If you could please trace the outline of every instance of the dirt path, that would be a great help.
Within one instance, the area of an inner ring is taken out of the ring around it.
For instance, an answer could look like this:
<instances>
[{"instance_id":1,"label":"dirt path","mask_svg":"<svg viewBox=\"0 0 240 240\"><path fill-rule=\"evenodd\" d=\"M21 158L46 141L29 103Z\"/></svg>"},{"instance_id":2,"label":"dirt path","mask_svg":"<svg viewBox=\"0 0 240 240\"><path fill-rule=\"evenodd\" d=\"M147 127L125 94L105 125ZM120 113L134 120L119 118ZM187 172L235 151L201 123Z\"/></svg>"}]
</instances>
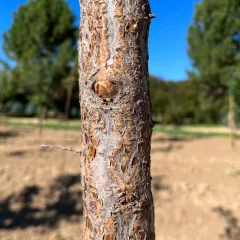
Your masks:
<instances>
[{"instance_id":1,"label":"dirt path","mask_svg":"<svg viewBox=\"0 0 240 240\"><path fill-rule=\"evenodd\" d=\"M79 156L73 153L54 151L40 148L41 144L56 145L79 149L80 143L80 132L44 130L42 138L39 140L38 131L30 128L8 128L0 127L0 236L0 240L20 240L24 239L39 240L76 240L81 238L82 224L82 216L81 191L79 175L80 170L79 163ZM215 240L219 239L234 240L240 240L240 197L240 176L231 176L226 172L234 164L240 164L240 141L234 150L230 148L229 139L225 138L194 139L178 138L168 138L162 135L154 135L152 145L152 166L153 188L156 216L156 240Z\"/></svg>"}]
</instances>

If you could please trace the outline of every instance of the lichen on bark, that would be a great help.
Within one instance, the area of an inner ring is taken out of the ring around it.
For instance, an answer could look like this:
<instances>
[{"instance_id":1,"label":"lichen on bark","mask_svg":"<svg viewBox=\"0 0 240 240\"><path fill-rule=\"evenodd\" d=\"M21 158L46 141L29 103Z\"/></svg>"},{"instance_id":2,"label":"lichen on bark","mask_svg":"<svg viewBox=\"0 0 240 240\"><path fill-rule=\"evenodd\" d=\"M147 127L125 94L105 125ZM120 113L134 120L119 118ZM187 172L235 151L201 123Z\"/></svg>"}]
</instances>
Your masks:
<instances>
[{"instance_id":1,"label":"lichen on bark","mask_svg":"<svg viewBox=\"0 0 240 240\"><path fill-rule=\"evenodd\" d=\"M79 81L81 100L82 132L83 140L81 167L85 223L85 227L83 239L106 240L126 240L131 239L150 240L155 239L154 228L154 214L151 187L150 164L150 143L152 131L152 125L148 75L148 34L150 21L153 16L150 11L148 0L80 0L81 14L79 49Z\"/></svg>"}]
</instances>

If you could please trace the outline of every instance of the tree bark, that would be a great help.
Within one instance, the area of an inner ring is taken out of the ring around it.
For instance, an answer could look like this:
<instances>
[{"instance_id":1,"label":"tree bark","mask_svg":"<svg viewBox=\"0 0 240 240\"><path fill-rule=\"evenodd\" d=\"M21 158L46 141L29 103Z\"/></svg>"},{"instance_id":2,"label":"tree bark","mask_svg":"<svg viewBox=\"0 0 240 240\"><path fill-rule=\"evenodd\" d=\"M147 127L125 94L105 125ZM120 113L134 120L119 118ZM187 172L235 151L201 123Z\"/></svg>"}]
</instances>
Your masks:
<instances>
[{"instance_id":1,"label":"tree bark","mask_svg":"<svg viewBox=\"0 0 240 240\"><path fill-rule=\"evenodd\" d=\"M150 21L153 16L150 11L148 0L80 0L81 14L79 49L79 80L81 100L82 132L83 141L81 163L81 167L85 225L83 240L126 240L130 239L149 240L155 239L154 226L154 212L151 188L150 163L150 144L152 132L152 124L148 74L148 34Z\"/></svg>"}]
</instances>

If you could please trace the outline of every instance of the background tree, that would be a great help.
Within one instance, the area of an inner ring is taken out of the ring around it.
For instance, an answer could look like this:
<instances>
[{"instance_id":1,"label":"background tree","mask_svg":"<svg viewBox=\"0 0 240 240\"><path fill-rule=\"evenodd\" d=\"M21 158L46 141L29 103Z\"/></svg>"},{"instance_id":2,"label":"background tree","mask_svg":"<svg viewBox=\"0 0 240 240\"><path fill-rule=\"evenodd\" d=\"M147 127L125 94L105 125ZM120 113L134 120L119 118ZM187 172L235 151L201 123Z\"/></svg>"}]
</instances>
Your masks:
<instances>
[{"instance_id":1,"label":"background tree","mask_svg":"<svg viewBox=\"0 0 240 240\"><path fill-rule=\"evenodd\" d=\"M106 240L139 239L155 239L153 203L151 189L150 162L150 145L152 130L152 124L149 92L148 59L148 33L151 16L150 7L147 0L126 1L98 1L86 0L81 2L81 15L79 55L79 80L81 99L82 131L83 141L81 165L85 222L84 239Z\"/></svg>"},{"instance_id":2,"label":"background tree","mask_svg":"<svg viewBox=\"0 0 240 240\"><path fill-rule=\"evenodd\" d=\"M10 68L6 62L0 61L0 95L0 110L3 111L4 101L8 96L8 95L12 95L10 93L12 90L11 86L12 86L11 82L12 78Z\"/></svg>"},{"instance_id":3,"label":"background tree","mask_svg":"<svg viewBox=\"0 0 240 240\"><path fill-rule=\"evenodd\" d=\"M23 79L23 69L17 66L16 66L12 68L5 62L1 61L0 80L0 85L1 85L0 89L1 111L5 113L10 112L12 113L10 114L18 114L22 112L23 112L23 104L26 103L26 99L25 94L27 90L25 87L26 87L26 82L24 77Z\"/></svg>"},{"instance_id":4,"label":"background tree","mask_svg":"<svg viewBox=\"0 0 240 240\"><path fill-rule=\"evenodd\" d=\"M218 122L226 114L229 89L232 89L232 85L240 78L234 78L240 60L239 56L240 52L240 2L236 0L204 0L196 5L194 20L189 29L188 36L188 42L189 44L188 53L192 61L194 69L190 76L200 81L201 89L203 93L203 98L208 98L208 105L207 103L208 113L214 122ZM206 108L206 103L204 107Z\"/></svg>"},{"instance_id":5,"label":"background tree","mask_svg":"<svg viewBox=\"0 0 240 240\"><path fill-rule=\"evenodd\" d=\"M28 91L26 93L28 97L37 107L39 113L39 108L45 108L48 106L53 106L61 98L67 95L67 89L66 82L70 75L74 75L76 82L76 69L73 73L72 67L76 66L77 54L76 48L77 42L77 29L74 25L75 18L70 8L65 0L30 0L26 5L22 5L14 14L14 18L12 26L4 35L4 49L7 56L16 62L16 67L22 70L25 87Z\"/></svg>"},{"instance_id":6,"label":"background tree","mask_svg":"<svg viewBox=\"0 0 240 240\"><path fill-rule=\"evenodd\" d=\"M197 82L185 80L185 81L174 82L172 81L165 81L154 76L150 76L150 89L152 104L152 110L154 119L164 124L177 124L175 125L184 124L190 124L202 122L203 123L209 121L203 117L204 115L200 108L200 100L198 96L199 88Z\"/></svg>"}]
</instances>

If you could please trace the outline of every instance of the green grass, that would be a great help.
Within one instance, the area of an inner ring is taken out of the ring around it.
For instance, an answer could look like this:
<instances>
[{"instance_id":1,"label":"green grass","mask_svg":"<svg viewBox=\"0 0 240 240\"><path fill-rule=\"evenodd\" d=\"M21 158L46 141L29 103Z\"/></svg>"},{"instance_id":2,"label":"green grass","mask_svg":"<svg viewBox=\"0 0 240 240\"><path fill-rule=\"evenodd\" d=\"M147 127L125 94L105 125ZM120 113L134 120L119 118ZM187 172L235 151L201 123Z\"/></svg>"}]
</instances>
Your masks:
<instances>
[{"instance_id":1,"label":"green grass","mask_svg":"<svg viewBox=\"0 0 240 240\"><path fill-rule=\"evenodd\" d=\"M181 125L184 127L199 128L210 128L208 129L215 128L222 128L226 127L224 125L204 124L187 124L185 125ZM163 127L172 128L178 128L174 125L166 125ZM180 127L181 129L181 126Z\"/></svg>"},{"instance_id":2,"label":"green grass","mask_svg":"<svg viewBox=\"0 0 240 240\"><path fill-rule=\"evenodd\" d=\"M225 137L229 136L229 133L213 132L199 132L197 131L200 126L200 124L197 128L196 126L196 131L189 131L186 129L181 129L181 127L165 126L158 126L154 127L153 132L156 133L163 133L172 136L178 136L193 137L197 138L206 137ZM235 137L240 139L240 135L237 135L236 133ZM205 128L205 125L201 125L202 128ZM218 127L219 126L214 126L214 128ZM194 128L194 126L190 126L193 128Z\"/></svg>"},{"instance_id":3,"label":"green grass","mask_svg":"<svg viewBox=\"0 0 240 240\"><path fill-rule=\"evenodd\" d=\"M179 136L199 138L206 137L228 137L229 133L225 132L209 131L211 132L200 130L202 128L211 130L211 128L217 129L218 128L222 128L225 126L215 125L188 125L181 127L177 127L170 125L162 126L156 125L153 130L154 133L162 133L171 136ZM79 120L66 120L51 119L49 120L44 120L42 124L42 128L48 129L63 130L81 130L81 125ZM28 119L24 118L25 119L17 118L6 117L1 119L1 123L6 126L23 127L30 127L35 128L39 127L37 120L32 118ZM240 140L240 134L234 136ZM191 127L191 131L187 129Z\"/></svg>"},{"instance_id":4,"label":"green grass","mask_svg":"<svg viewBox=\"0 0 240 240\"><path fill-rule=\"evenodd\" d=\"M81 130L81 125L79 120L78 123L79 124L72 124L73 121L57 121L57 120L54 122L43 121L42 126L42 128L48 129L63 130ZM18 120L14 118L14 119L9 118L5 118L1 121L5 126L24 127L30 127L35 128L39 127L39 125L38 123L34 123L30 121L28 122L22 122L21 119Z\"/></svg>"},{"instance_id":5,"label":"green grass","mask_svg":"<svg viewBox=\"0 0 240 240\"><path fill-rule=\"evenodd\" d=\"M226 172L227 175L234 176L239 176L240 174L240 165L239 164L235 164L231 166Z\"/></svg>"}]
</instances>

